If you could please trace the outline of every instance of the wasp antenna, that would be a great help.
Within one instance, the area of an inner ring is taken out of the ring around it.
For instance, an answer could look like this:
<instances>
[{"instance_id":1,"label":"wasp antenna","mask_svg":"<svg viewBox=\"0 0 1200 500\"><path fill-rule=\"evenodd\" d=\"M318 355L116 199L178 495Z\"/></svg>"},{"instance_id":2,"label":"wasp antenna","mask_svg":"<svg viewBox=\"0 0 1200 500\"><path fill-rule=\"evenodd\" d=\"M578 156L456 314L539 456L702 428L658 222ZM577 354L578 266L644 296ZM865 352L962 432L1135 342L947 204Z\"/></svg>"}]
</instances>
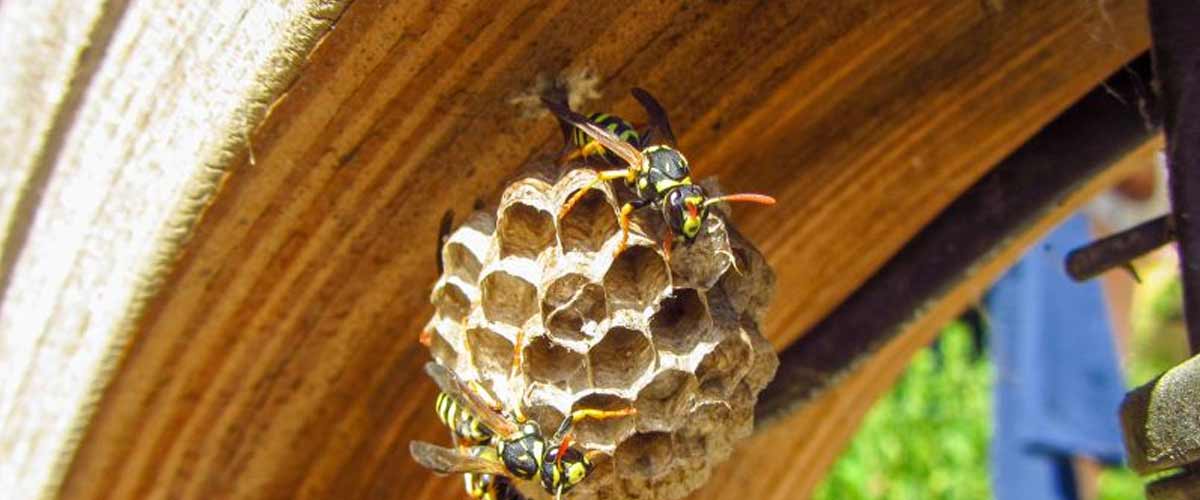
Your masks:
<instances>
[{"instance_id":1,"label":"wasp antenna","mask_svg":"<svg viewBox=\"0 0 1200 500\"><path fill-rule=\"evenodd\" d=\"M573 433L567 433L563 438L558 448L558 452L556 456L556 466L561 466L562 459L567 450L571 444L574 440Z\"/></svg>"},{"instance_id":2,"label":"wasp antenna","mask_svg":"<svg viewBox=\"0 0 1200 500\"><path fill-rule=\"evenodd\" d=\"M766 195L751 193L742 193L740 194L727 195L709 199L704 202L705 206L721 202L748 202L766 205L775 205L776 199L770 196Z\"/></svg>"}]
</instances>

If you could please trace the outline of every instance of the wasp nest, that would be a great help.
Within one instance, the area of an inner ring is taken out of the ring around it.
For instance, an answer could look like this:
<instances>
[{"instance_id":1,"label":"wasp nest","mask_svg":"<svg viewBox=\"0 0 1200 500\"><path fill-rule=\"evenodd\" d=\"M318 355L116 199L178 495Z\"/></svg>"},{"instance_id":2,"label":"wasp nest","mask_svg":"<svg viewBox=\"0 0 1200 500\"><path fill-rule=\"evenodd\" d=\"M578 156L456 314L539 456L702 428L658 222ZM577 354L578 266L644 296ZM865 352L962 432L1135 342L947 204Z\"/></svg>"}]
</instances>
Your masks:
<instances>
[{"instance_id":1,"label":"wasp nest","mask_svg":"<svg viewBox=\"0 0 1200 500\"><path fill-rule=\"evenodd\" d=\"M428 328L433 357L464 380L478 380L509 408L516 404L549 435L574 409L637 409L636 415L606 420L583 420L574 428L577 441L584 448L603 451L612 459L598 459L595 471L569 494L574 498L680 498L707 481L711 467L727 458L736 442L750 433L756 395L774 375L778 359L758 327L772 292L774 277L760 253L729 226L724 216L715 209L693 246L675 245L669 264L658 243L663 225L657 211L646 209L634 218L628 247L619 254L618 198L609 184L594 188L560 221L556 215L570 195L595 176L591 170L577 169L555 181L549 175L528 174L507 186L496 213L476 212L449 237L442 250L444 270L431 295L437 311ZM530 497L545 498L533 485L522 489ZM514 360L514 343L520 340L520 360Z\"/></svg>"}]
</instances>

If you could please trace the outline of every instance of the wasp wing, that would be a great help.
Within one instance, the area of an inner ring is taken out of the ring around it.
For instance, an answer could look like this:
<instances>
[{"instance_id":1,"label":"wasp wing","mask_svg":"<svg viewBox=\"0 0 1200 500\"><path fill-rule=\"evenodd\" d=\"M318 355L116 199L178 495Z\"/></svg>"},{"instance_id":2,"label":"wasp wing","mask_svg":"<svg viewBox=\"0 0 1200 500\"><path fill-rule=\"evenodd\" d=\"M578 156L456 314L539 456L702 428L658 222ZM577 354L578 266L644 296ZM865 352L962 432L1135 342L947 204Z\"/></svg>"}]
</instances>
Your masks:
<instances>
[{"instance_id":1,"label":"wasp wing","mask_svg":"<svg viewBox=\"0 0 1200 500\"><path fill-rule=\"evenodd\" d=\"M651 129L656 129L663 134L668 143L672 145L676 145L676 139L671 128L667 114L665 110L654 97L649 94L646 90L636 87L631 90L631 94L643 107L646 111L650 119Z\"/></svg>"},{"instance_id":2,"label":"wasp wing","mask_svg":"<svg viewBox=\"0 0 1200 500\"><path fill-rule=\"evenodd\" d=\"M465 384L446 368L434 362L430 362L425 365L425 371L435 382L441 391L455 398L472 416L476 418L484 425L501 437L512 435L518 430L516 425L509 419L492 408L476 391Z\"/></svg>"},{"instance_id":3,"label":"wasp wing","mask_svg":"<svg viewBox=\"0 0 1200 500\"><path fill-rule=\"evenodd\" d=\"M582 115L571 110L563 103L544 98L543 102L552 113L562 120L578 128L601 144L604 148L620 157L632 168L640 168L644 163L644 156L636 147L620 139L613 133L592 122Z\"/></svg>"},{"instance_id":4,"label":"wasp wing","mask_svg":"<svg viewBox=\"0 0 1200 500\"><path fill-rule=\"evenodd\" d=\"M480 473L506 476L510 474L501 462L496 459L494 454L475 454L467 451L485 447L454 449L447 448L420 441L411 441L410 446L410 452L415 461L421 465L439 474L470 473Z\"/></svg>"}]
</instances>

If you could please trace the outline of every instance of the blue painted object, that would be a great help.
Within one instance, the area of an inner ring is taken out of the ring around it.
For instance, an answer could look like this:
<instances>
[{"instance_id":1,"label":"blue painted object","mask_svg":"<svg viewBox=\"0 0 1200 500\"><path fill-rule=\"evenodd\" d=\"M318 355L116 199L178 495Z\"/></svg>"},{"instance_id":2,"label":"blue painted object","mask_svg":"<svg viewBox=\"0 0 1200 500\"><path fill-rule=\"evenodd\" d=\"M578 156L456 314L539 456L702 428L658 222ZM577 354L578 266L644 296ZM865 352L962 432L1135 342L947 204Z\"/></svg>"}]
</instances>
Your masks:
<instances>
[{"instance_id":1,"label":"blue painted object","mask_svg":"<svg viewBox=\"0 0 1200 500\"><path fill-rule=\"evenodd\" d=\"M1029 251L989 292L987 303L991 321L991 347L996 367L994 436L991 450L993 487L996 500L1072 500L1076 498L1071 458L1081 454L1109 464L1122 461L1123 451L1117 412L1125 391L1106 305L1099 282L1074 283L1062 269L1065 253L1091 240L1086 218L1076 214Z\"/></svg>"}]
</instances>

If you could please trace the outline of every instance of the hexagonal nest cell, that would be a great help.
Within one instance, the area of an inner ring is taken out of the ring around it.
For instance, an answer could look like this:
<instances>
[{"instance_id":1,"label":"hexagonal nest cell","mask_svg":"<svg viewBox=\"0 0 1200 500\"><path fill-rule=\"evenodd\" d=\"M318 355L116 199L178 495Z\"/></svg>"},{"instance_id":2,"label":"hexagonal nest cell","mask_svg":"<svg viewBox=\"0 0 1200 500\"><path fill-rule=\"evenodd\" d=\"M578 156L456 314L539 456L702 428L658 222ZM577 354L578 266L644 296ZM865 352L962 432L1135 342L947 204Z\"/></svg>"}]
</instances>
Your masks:
<instances>
[{"instance_id":1,"label":"hexagonal nest cell","mask_svg":"<svg viewBox=\"0 0 1200 500\"><path fill-rule=\"evenodd\" d=\"M616 498L677 499L701 486L715 464L727 459L735 443L750 433L756 396L775 373L778 358L757 327L772 293L774 276L761 254L732 228L722 213L714 209L694 245L678 245L669 262L658 243L661 230L649 208L633 226L629 248L614 256L620 234L615 215L629 194L626 188L603 185L587 195L563 220L556 220L562 203L593 175L588 169L572 169L556 180L544 173L560 171L546 164L507 185L497 210L474 214L451 234L441 253L446 267L431 296L436 312L430 323L430 346L437 360L465 380L479 380L507 408L517 407L550 435L566 416L579 409L636 409L638 414L606 420L582 420L573 429L579 446L602 453L594 473L566 495L573 499ZM521 487L529 498L547 498L531 483ZM516 353L520 362L514 373L511 368Z\"/></svg>"}]
</instances>

